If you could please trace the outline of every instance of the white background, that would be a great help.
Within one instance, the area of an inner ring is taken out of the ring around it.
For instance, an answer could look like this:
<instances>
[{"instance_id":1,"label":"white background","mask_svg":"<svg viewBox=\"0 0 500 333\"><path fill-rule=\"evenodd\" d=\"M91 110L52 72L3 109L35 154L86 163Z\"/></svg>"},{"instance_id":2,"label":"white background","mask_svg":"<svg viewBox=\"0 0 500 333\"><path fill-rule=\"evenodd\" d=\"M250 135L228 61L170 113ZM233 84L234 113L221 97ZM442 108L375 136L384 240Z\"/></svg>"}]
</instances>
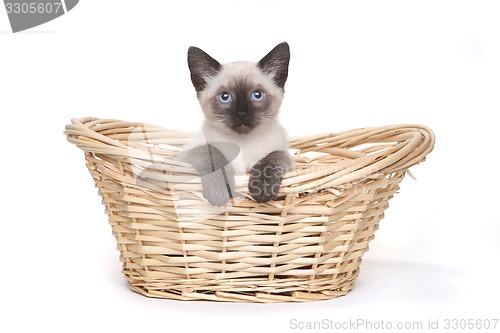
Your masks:
<instances>
[{"instance_id":1,"label":"white background","mask_svg":"<svg viewBox=\"0 0 500 333\"><path fill-rule=\"evenodd\" d=\"M500 232L497 115L500 109L500 5L493 1L376 1L365 2L295 1L82 1L65 16L23 33L11 34L6 12L0 6L0 82L1 206L0 277L2 314L0 324L1 332L82 332L86 331L139 332L259 332L293 332L290 321L346 320L367 319L374 322L421 321L427 327L429 319L474 319L500 318L499 275ZM187 47L197 45L220 61L258 60L284 39L290 43L292 56L281 120L293 135L402 123L422 123L434 129L438 142L426 162L411 169L419 181L407 177L391 204L362 265L354 290L343 298L304 304L233 304L150 299L129 291L121 274L114 238L80 150L66 142L62 132L72 117L92 116L146 122L178 129L195 130L202 118L186 64Z\"/></svg>"}]
</instances>

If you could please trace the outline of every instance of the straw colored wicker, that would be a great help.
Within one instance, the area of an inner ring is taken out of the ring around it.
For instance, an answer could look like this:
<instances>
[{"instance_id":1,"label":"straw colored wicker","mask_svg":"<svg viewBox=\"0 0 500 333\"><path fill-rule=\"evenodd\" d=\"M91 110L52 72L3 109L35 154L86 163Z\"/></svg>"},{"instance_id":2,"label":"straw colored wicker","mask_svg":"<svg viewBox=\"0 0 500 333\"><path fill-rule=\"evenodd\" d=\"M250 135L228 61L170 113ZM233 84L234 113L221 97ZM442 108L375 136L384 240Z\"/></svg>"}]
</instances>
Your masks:
<instances>
[{"instance_id":1,"label":"straw colored wicker","mask_svg":"<svg viewBox=\"0 0 500 333\"><path fill-rule=\"evenodd\" d=\"M135 122L84 118L67 125L65 133L69 141L84 151L87 165L103 199L123 265L123 272L133 290L146 296L184 300L199 300L265 302L302 301L328 299L344 295L352 288L359 271L362 255L366 252L390 199L397 190L408 168L424 160L434 146L434 134L428 128L418 125L405 125L358 129L334 134L319 135L290 139L295 161L295 170L285 175L279 198L266 204L257 203L246 195L248 176L236 176L237 188L247 196L235 200L225 208L213 207L202 198L200 179L190 166L175 159L176 154L189 138L190 134Z\"/></svg>"}]
</instances>

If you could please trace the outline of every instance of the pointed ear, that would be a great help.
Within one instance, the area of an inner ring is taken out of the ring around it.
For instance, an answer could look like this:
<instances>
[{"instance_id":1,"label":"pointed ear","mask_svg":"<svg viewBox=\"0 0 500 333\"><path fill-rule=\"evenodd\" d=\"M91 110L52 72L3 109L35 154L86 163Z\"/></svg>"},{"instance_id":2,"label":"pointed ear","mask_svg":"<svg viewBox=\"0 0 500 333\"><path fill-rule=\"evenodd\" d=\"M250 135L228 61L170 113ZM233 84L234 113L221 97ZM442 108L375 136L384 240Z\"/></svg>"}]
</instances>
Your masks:
<instances>
[{"instance_id":1,"label":"pointed ear","mask_svg":"<svg viewBox=\"0 0 500 333\"><path fill-rule=\"evenodd\" d=\"M220 63L218 62L202 50L196 47L190 47L188 50L188 64L191 74L191 80L197 92L201 91L207 86L206 78L217 74L221 67Z\"/></svg>"},{"instance_id":2,"label":"pointed ear","mask_svg":"<svg viewBox=\"0 0 500 333\"><path fill-rule=\"evenodd\" d=\"M264 73L272 75L275 83L278 87L284 88L285 83L287 79L288 73L288 69L290 57L290 52L288 43L284 42L275 47L263 58L258 62L258 66Z\"/></svg>"}]
</instances>

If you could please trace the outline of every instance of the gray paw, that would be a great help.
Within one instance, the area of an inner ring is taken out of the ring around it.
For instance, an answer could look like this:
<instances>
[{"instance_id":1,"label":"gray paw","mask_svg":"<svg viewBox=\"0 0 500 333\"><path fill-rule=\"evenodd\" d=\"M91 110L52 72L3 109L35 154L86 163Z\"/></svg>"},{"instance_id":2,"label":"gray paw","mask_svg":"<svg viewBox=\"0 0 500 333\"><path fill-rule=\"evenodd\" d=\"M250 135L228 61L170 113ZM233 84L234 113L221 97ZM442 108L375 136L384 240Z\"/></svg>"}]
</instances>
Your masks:
<instances>
[{"instance_id":1,"label":"gray paw","mask_svg":"<svg viewBox=\"0 0 500 333\"><path fill-rule=\"evenodd\" d=\"M207 174L202 177L203 195L211 205L219 207L226 205L230 199L234 197L234 192L235 184L234 175L226 170L220 169L208 174Z\"/></svg>"},{"instance_id":2,"label":"gray paw","mask_svg":"<svg viewBox=\"0 0 500 333\"><path fill-rule=\"evenodd\" d=\"M264 203L269 201L278 195L283 175L284 174L283 169L280 165L267 165L259 163L252 168L249 183L249 190L252 197L259 203Z\"/></svg>"}]
</instances>

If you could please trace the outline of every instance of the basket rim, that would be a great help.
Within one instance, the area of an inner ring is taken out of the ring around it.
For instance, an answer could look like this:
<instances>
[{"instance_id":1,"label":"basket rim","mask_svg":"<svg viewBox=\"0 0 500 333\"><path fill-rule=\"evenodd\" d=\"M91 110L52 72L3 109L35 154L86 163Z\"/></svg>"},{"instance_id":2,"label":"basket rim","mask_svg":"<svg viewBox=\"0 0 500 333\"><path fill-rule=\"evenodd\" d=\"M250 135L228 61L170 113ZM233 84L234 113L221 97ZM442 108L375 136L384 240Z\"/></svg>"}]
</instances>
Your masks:
<instances>
[{"instance_id":1,"label":"basket rim","mask_svg":"<svg viewBox=\"0 0 500 333\"><path fill-rule=\"evenodd\" d=\"M363 179L372 178L376 179L398 171L405 171L410 167L423 161L428 153L433 150L435 142L435 133L426 126L418 124L400 124L384 126L359 128L340 132L323 133L304 136L290 136L289 141L291 148L305 151L327 146L331 149L347 150L365 144L385 143L396 142L393 146L378 152L367 155L363 154L348 160L327 165L316 166L307 172L297 173L293 171L284 175L281 190L282 194L300 193L304 191L338 187L354 183ZM70 143L74 144L86 153L97 154L104 154L117 157L127 157L137 161L150 159L152 154L130 146L117 139L111 138L103 133L119 136L123 131L123 137L130 133L122 128L134 129L140 128L148 139L169 143L174 146L180 147L194 134L189 132L169 129L145 123L92 117L72 118L71 123L66 125L64 133ZM174 171L191 176L196 174L189 164L172 158L163 157L161 161ZM238 182L247 183L248 175L236 176Z\"/></svg>"}]
</instances>

